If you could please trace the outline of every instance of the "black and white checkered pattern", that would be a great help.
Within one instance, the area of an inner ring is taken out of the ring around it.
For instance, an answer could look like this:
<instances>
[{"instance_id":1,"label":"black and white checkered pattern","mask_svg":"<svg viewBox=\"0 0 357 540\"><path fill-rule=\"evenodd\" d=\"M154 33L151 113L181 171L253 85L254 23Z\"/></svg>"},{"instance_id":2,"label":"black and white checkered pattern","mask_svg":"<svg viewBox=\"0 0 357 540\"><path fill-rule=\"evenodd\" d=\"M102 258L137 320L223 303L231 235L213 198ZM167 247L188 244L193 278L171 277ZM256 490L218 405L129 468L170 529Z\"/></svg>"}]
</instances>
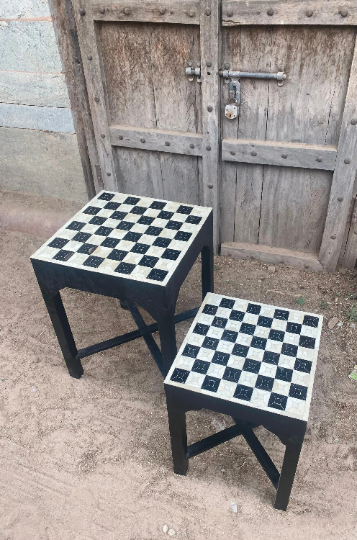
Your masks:
<instances>
[{"instance_id":1,"label":"black and white checkered pattern","mask_svg":"<svg viewBox=\"0 0 357 540\"><path fill-rule=\"evenodd\" d=\"M166 284L212 210L202 207L118 193L103 191L91 201L34 254L32 258L146 282Z\"/></svg>"},{"instance_id":2,"label":"black and white checkered pattern","mask_svg":"<svg viewBox=\"0 0 357 540\"><path fill-rule=\"evenodd\" d=\"M220 398L300 419L307 420L321 332L322 317L293 310L232 298L210 293L206 298L190 329L166 379L165 383L208 394Z\"/></svg>"}]
</instances>

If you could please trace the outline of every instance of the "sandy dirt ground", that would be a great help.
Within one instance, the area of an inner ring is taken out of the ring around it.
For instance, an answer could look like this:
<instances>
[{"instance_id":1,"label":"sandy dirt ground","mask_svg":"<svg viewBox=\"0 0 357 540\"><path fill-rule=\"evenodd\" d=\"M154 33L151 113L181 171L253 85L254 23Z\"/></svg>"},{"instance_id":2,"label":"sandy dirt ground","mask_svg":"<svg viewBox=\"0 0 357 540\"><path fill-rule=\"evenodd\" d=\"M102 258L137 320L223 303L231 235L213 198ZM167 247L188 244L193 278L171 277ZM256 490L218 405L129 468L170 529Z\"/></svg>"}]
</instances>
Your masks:
<instances>
[{"instance_id":1,"label":"sandy dirt ground","mask_svg":"<svg viewBox=\"0 0 357 540\"><path fill-rule=\"evenodd\" d=\"M188 476L182 477L173 474L162 378L141 339L83 360L85 374L80 381L68 375L28 258L44 242L36 237L12 232L1 232L0 386L0 540L154 540L167 537L163 530L164 524L173 530L177 539L287 540L326 539L350 540L355 537L356 483L355 463L356 425L356 383L347 378L357 360L356 325L345 314L352 306L357 293L356 273L317 274L281 267L270 273L266 264L217 257L215 269L216 292L323 314L325 319L308 429L288 509L286 513L273 509L274 490L244 440L237 438L191 460ZM134 329L134 323L116 300L65 289L63 297L79 348ZM188 413L188 434L190 443L232 424L231 419L208 411ZM194 307L200 303L200 268L196 263L182 289L177 311ZM281 465L284 446L273 436L260 427L256 432L277 465ZM182 341L190 323L186 321L177 327L178 343ZM344 324L330 330L326 324L334 315ZM237 512L232 511L231 502L236 502Z\"/></svg>"}]
</instances>

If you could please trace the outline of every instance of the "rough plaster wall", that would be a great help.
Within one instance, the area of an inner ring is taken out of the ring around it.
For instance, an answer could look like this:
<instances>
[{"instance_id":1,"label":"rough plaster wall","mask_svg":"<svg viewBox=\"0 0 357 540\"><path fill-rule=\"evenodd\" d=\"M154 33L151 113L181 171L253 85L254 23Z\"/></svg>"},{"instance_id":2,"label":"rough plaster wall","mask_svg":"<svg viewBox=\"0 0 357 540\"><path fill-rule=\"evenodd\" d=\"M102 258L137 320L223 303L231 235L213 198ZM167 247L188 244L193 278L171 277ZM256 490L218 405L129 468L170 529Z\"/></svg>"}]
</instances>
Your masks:
<instances>
[{"instance_id":1,"label":"rough plaster wall","mask_svg":"<svg viewBox=\"0 0 357 540\"><path fill-rule=\"evenodd\" d=\"M57 45L51 16L47 0L0 0L0 183L3 189L27 191L81 202L87 200L87 193L80 158L63 68Z\"/></svg>"}]
</instances>

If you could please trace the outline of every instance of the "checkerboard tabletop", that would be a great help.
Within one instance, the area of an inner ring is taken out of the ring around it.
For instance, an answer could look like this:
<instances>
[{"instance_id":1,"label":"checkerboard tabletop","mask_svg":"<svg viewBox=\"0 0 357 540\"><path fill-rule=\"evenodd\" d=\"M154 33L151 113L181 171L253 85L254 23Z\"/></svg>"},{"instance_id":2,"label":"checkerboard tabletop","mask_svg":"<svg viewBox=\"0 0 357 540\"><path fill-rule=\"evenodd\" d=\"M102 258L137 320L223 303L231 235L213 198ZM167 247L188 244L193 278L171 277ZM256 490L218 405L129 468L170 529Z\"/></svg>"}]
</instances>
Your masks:
<instances>
[{"instance_id":1,"label":"checkerboard tabletop","mask_svg":"<svg viewBox=\"0 0 357 540\"><path fill-rule=\"evenodd\" d=\"M211 212L210 208L113 192L102 191L76 214L47 242L30 258L63 265L150 283L166 285L205 221Z\"/></svg>"},{"instance_id":2,"label":"checkerboard tabletop","mask_svg":"<svg viewBox=\"0 0 357 540\"><path fill-rule=\"evenodd\" d=\"M323 316L209 293L206 297L188 333L166 378L165 383L233 402L306 421L308 417L322 325Z\"/></svg>"}]
</instances>

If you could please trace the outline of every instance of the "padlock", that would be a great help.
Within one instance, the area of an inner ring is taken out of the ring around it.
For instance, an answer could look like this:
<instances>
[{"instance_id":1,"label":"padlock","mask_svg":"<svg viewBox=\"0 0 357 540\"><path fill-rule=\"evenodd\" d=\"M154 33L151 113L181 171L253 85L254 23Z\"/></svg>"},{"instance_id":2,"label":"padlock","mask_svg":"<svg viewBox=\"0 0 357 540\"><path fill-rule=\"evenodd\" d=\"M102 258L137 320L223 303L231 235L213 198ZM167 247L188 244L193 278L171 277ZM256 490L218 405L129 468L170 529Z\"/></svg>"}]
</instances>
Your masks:
<instances>
[{"instance_id":1,"label":"padlock","mask_svg":"<svg viewBox=\"0 0 357 540\"><path fill-rule=\"evenodd\" d=\"M231 103L226 105L225 110L225 115L227 118L232 120L233 119L237 118L238 114L238 107L236 101L235 103Z\"/></svg>"}]
</instances>

